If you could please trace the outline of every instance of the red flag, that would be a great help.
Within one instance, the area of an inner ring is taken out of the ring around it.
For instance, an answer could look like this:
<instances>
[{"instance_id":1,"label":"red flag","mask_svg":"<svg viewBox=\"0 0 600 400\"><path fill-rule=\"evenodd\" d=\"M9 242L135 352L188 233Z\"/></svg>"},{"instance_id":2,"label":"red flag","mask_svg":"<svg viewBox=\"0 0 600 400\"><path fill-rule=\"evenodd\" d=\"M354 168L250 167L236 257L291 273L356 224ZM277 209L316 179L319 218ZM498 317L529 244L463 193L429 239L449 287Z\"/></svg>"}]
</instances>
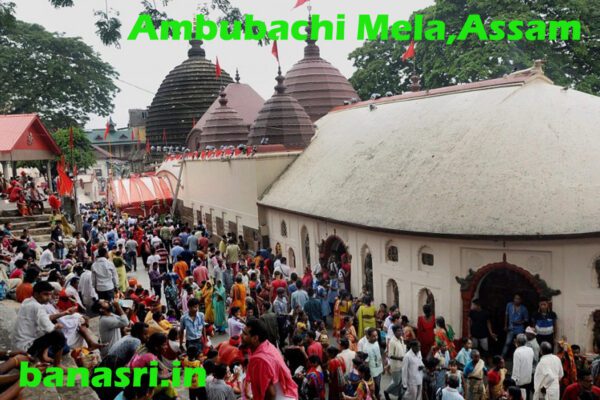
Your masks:
<instances>
[{"instance_id":1,"label":"red flag","mask_svg":"<svg viewBox=\"0 0 600 400\"><path fill-rule=\"evenodd\" d=\"M64 169L65 167L65 160L63 155L60 160L57 164L57 169L59 181L58 184L58 191L61 196L70 195L73 189L73 182L66 173Z\"/></svg>"},{"instance_id":2,"label":"red flag","mask_svg":"<svg viewBox=\"0 0 600 400\"><path fill-rule=\"evenodd\" d=\"M146 144L146 154L150 154L151 150L150 143L147 139Z\"/></svg>"},{"instance_id":3,"label":"red flag","mask_svg":"<svg viewBox=\"0 0 600 400\"><path fill-rule=\"evenodd\" d=\"M218 56L216 59L216 66L215 70L216 78L220 78L221 76L222 71L219 63Z\"/></svg>"},{"instance_id":4,"label":"red flag","mask_svg":"<svg viewBox=\"0 0 600 400\"><path fill-rule=\"evenodd\" d=\"M162 137L163 141L163 144L166 145L167 141L166 129L163 129L163 133Z\"/></svg>"},{"instance_id":5,"label":"red flag","mask_svg":"<svg viewBox=\"0 0 600 400\"><path fill-rule=\"evenodd\" d=\"M107 122L106 125L104 135L104 140L107 140L108 136L110 132L110 122Z\"/></svg>"},{"instance_id":6,"label":"red flag","mask_svg":"<svg viewBox=\"0 0 600 400\"><path fill-rule=\"evenodd\" d=\"M273 41L272 50L272 54L277 60L279 64L279 55L278 50L277 41Z\"/></svg>"},{"instance_id":7,"label":"red flag","mask_svg":"<svg viewBox=\"0 0 600 400\"><path fill-rule=\"evenodd\" d=\"M301 6L307 2L311 1L309 0L297 0L295 5L294 8L294 9Z\"/></svg>"},{"instance_id":8,"label":"red flag","mask_svg":"<svg viewBox=\"0 0 600 400\"><path fill-rule=\"evenodd\" d=\"M415 54L414 41L411 40L409 46L405 52L402 56L402 61L406 61L408 59L415 57Z\"/></svg>"},{"instance_id":9,"label":"red flag","mask_svg":"<svg viewBox=\"0 0 600 400\"><path fill-rule=\"evenodd\" d=\"M69 148L72 150L74 147L74 134L73 129L74 128L70 127L69 134Z\"/></svg>"}]
</instances>

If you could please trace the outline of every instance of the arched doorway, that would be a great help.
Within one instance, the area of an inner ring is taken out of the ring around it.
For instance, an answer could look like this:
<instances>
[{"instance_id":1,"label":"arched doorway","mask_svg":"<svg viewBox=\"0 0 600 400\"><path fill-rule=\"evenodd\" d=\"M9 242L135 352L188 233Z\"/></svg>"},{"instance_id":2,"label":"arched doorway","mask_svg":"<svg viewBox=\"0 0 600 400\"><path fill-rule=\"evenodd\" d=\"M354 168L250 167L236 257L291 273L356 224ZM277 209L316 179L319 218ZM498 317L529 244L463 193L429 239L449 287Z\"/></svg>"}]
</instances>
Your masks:
<instances>
[{"instance_id":1,"label":"arched doorway","mask_svg":"<svg viewBox=\"0 0 600 400\"><path fill-rule=\"evenodd\" d=\"M291 246L288 250L288 254L287 261L288 265L291 269L292 271L296 271L296 260L294 251L292 247Z\"/></svg>"},{"instance_id":2,"label":"arched doorway","mask_svg":"<svg viewBox=\"0 0 600 400\"><path fill-rule=\"evenodd\" d=\"M499 337L497 342L490 342L490 351L494 354L500 353L505 340L504 319L506 304L511 301L516 293L520 294L526 307L531 315L537 308L540 297L545 297L549 299L561 293L551 288L537 275L533 275L528 271L515 265L507 263L505 255L503 261L486 265L476 271L470 270L468 276L464 278L455 277L457 281L461 286L461 294L463 305L462 332L464 337L469 334L469 315L472 300L479 299L483 308L489 312L493 330Z\"/></svg>"},{"instance_id":3,"label":"arched doorway","mask_svg":"<svg viewBox=\"0 0 600 400\"><path fill-rule=\"evenodd\" d=\"M482 278L477 291L475 297L479 299L482 309L489 311L493 332L498 335L498 341L490 341L490 350L491 354L501 354L506 337L504 330L504 324L506 304L512 301L516 293L522 296L523 303L531 315L537 309L539 301L539 295L535 287L522 275L512 270L505 268L492 270Z\"/></svg>"},{"instance_id":4,"label":"arched doorway","mask_svg":"<svg viewBox=\"0 0 600 400\"><path fill-rule=\"evenodd\" d=\"M322 245L321 254L322 261L327 262L332 255L338 264L341 262L341 256L347 252L347 247L340 237L334 235L330 235L327 239Z\"/></svg>"},{"instance_id":5,"label":"arched doorway","mask_svg":"<svg viewBox=\"0 0 600 400\"><path fill-rule=\"evenodd\" d=\"M395 280L391 279L389 279L387 283L387 288L386 292L387 292L386 300L388 307L392 305L400 306L399 305L399 291L398 286Z\"/></svg>"},{"instance_id":6,"label":"arched doorway","mask_svg":"<svg viewBox=\"0 0 600 400\"><path fill-rule=\"evenodd\" d=\"M310 248L310 240L308 232L306 226L303 226L301 230L302 250L303 250L304 262L304 267L310 267L311 265Z\"/></svg>"},{"instance_id":7,"label":"arched doorway","mask_svg":"<svg viewBox=\"0 0 600 400\"><path fill-rule=\"evenodd\" d=\"M366 289L367 292L372 299L374 294L373 279L373 269L372 256L370 251L368 247L363 248L363 263L362 267L363 267L362 271L363 277L362 275L363 288L361 289Z\"/></svg>"},{"instance_id":8,"label":"arched doorway","mask_svg":"<svg viewBox=\"0 0 600 400\"><path fill-rule=\"evenodd\" d=\"M426 288L422 288L419 292L418 297L418 308L417 315L423 315L423 305L428 304L431 308L432 314L435 315L435 298L433 294L430 289Z\"/></svg>"}]
</instances>

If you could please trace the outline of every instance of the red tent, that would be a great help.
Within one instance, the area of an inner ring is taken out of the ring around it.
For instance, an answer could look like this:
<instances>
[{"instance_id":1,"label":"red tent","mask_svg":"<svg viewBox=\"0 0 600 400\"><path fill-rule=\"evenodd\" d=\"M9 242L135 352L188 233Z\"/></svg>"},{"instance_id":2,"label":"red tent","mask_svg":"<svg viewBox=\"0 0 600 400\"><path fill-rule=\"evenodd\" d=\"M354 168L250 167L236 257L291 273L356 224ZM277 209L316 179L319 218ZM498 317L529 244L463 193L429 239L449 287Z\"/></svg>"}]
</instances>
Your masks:
<instances>
[{"instance_id":1,"label":"red tent","mask_svg":"<svg viewBox=\"0 0 600 400\"><path fill-rule=\"evenodd\" d=\"M169 183L166 178L154 176L146 176L142 177L135 177L127 179L121 179L113 180L110 187L111 191L109 196L112 203L123 212L140 216L148 216L156 212L161 213L169 213L173 200L173 194Z\"/></svg>"}]
</instances>

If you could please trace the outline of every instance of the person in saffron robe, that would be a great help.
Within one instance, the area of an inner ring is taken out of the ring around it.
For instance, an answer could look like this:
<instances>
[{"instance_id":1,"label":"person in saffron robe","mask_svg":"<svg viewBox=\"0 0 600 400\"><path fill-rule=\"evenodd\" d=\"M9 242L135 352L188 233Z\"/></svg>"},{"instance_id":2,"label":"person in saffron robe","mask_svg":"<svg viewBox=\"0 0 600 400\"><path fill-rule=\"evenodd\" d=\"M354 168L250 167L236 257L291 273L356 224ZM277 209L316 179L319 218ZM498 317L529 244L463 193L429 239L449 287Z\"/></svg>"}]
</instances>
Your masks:
<instances>
[{"instance_id":1,"label":"person in saffron robe","mask_svg":"<svg viewBox=\"0 0 600 400\"><path fill-rule=\"evenodd\" d=\"M357 312L358 326L358 331L363 335L366 329L373 327L374 329L376 326L376 321L375 317L376 313L376 310L372 303L370 296L365 296L362 304L359 308Z\"/></svg>"},{"instance_id":2,"label":"person in saffron robe","mask_svg":"<svg viewBox=\"0 0 600 400\"><path fill-rule=\"evenodd\" d=\"M204 286L201 292L201 297L204 303L205 307L205 321L211 324L215 322L215 318L213 306L213 294L214 290L210 281L206 281Z\"/></svg>"},{"instance_id":3,"label":"person in saffron robe","mask_svg":"<svg viewBox=\"0 0 600 400\"><path fill-rule=\"evenodd\" d=\"M450 325L446 325L444 317L437 317L436 320L436 327L434 330L435 336L436 348L439 349L444 343L452 359L456 358L457 353L453 342L454 336L454 331Z\"/></svg>"},{"instance_id":4,"label":"person in saffron robe","mask_svg":"<svg viewBox=\"0 0 600 400\"><path fill-rule=\"evenodd\" d=\"M465 367L463 372L465 379L465 400L483 400L487 398L486 387L484 383L484 379L487 374L487 369L483 360L481 359L479 351L473 350L471 354L472 360Z\"/></svg>"},{"instance_id":5,"label":"person in saffron robe","mask_svg":"<svg viewBox=\"0 0 600 400\"><path fill-rule=\"evenodd\" d=\"M575 362L575 358L570 345L567 343L564 337L558 341L558 351L556 355L560 358L562 364L564 376L560 380L560 392L563 393L567 386L577 382L577 371Z\"/></svg>"},{"instance_id":6,"label":"person in saffron robe","mask_svg":"<svg viewBox=\"0 0 600 400\"><path fill-rule=\"evenodd\" d=\"M217 279L212 295L212 306L214 314L214 325L217 332L224 332L227 327L227 320L225 312L225 301L227 296L224 288L221 281Z\"/></svg>"},{"instance_id":7,"label":"person in saffron robe","mask_svg":"<svg viewBox=\"0 0 600 400\"><path fill-rule=\"evenodd\" d=\"M237 276L235 281L236 283L232 286L231 291L231 296L232 300L231 307L239 307L242 316L246 316L246 290L245 286L242 282L242 276Z\"/></svg>"},{"instance_id":8,"label":"person in saffron robe","mask_svg":"<svg viewBox=\"0 0 600 400\"><path fill-rule=\"evenodd\" d=\"M434 331L435 323L435 317L432 312L431 306L428 304L423 305L423 316L419 316L417 324L417 337L421 345L421 352L424 359L428 357L431 349L434 344L435 340L435 335Z\"/></svg>"},{"instance_id":9,"label":"person in saffron robe","mask_svg":"<svg viewBox=\"0 0 600 400\"><path fill-rule=\"evenodd\" d=\"M186 279L189 268L186 262L182 260L175 263L173 267L173 272L177 274L178 275L177 284L179 288L181 288L185 279Z\"/></svg>"}]
</instances>

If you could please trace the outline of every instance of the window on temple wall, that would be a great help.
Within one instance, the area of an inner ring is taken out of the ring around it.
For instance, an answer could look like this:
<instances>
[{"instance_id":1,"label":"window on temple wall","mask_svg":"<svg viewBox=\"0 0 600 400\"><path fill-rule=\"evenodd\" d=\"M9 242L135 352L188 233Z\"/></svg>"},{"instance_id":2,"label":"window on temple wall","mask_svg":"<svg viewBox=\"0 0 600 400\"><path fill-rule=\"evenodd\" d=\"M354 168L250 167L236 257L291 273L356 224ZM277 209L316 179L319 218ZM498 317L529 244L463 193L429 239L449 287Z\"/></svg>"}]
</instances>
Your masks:
<instances>
[{"instance_id":1,"label":"window on temple wall","mask_svg":"<svg viewBox=\"0 0 600 400\"><path fill-rule=\"evenodd\" d=\"M420 264L423 266L433 266L434 264L434 256L433 252L429 247L425 246L421 248L420 253Z\"/></svg>"},{"instance_id":2,"label":"window on temple wall","mask_svg":"<svg viewBox=\"0 0 600 400\"><path fill-rule=\"evenodd\" d=\"M392 262L398 262L398 249L396 246L390 245L388 244L386 253L386 257L387 261Z\"/></svg>"},{"instance_id":3,"label":"window on temple wall","mask_svg":"<svg viewBox=\"0 0 600 400\"><path fill-rule=\"evenodd\" d=\"M281 224L281 236L283 237L287 237L287 226L285 221L282 221Z\"/></svg>"}]
</instances>

